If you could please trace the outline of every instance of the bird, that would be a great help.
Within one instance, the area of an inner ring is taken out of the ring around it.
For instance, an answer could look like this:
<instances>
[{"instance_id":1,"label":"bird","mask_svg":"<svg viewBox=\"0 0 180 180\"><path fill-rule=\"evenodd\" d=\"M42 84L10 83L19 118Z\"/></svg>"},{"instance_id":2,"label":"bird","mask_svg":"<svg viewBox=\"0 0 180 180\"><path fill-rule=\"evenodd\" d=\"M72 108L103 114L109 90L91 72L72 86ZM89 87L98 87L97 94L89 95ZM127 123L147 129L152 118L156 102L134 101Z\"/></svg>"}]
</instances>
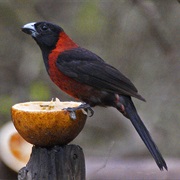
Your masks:
<instances>
[{"instance_id":1,"label":"bird","mask_svg":"<svg viewBox=\"0 0 180 180\"><path fill-rule=\"evenodd\" d=\"M26 24L20 29L25 33L31 36L36 42L40 48L45 66L48 74L53 82L63 91L74 98L83 102L83 104L78 108L88 108L90 109L96 106L107 107L114 107L128 119L129 119L144 143L161 171L165 169L168 170L166 163L158 148L140 117L132 100L132 97L144 101L146 100L139 94L137 89L131 81L117 69L111 65L107 63L100 57L94 53L80 46L71 39L65 32L63 28L50 22L42 21L40 22L32 22ZM68 109L70 111L76 109Z\"/></svg>"}]
</instances>

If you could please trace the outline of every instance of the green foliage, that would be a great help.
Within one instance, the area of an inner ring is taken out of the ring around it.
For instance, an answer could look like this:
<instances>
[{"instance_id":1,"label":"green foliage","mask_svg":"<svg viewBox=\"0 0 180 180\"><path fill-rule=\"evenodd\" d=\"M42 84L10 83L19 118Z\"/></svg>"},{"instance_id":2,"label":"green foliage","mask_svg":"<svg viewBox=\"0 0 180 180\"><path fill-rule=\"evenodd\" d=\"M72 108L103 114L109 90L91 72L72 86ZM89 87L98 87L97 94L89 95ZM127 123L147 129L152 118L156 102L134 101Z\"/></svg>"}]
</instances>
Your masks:
<instances>
[{"instance_id":1,"label":"green foliage","mask_svg":"<svg viewBox=\"0 0 180 180\"><path fill-rule=\"evenodd\" d=\"M42 100L48 100L50 97L50 92L49 87L42 82L34 82L30 87L30 99L33 100L37 100L35 101L40 100L44 101Z\"/></svg>"},{"instance_id":2,"label":"green foliage","mask_svg":"<svg viewBox=\"0 0 180 180\"><path fill-rule=\"evenodd\" d=\"M10 96L6 95L2 95L4 96L0 96L0 127L6 122L10 120L10 114L11 108L13 104L13 100Z\"/></svg>"},{"instance_id":3,"label":"green foliage","mask_svg":"<svg viewBox=\"0 0 180 180\"><path fill-rule=\"evenodd\" d=\"M80 32L84 34L89 34L94 33L101 30L101 27L103 27L104 19L100 11L100 9L98 5L98 1L90 0L92 1L87 1L84 3L82 5L79 11L78 16L76 19L76 23L77 27L79 27L78 31L82 31Z\"/></svg>"},{"instance_id":4,"label":"green foliage","mask_svg":"<svg viewBox=\"0 0 180 180\"><path fill-rule=\"evenodd\" d=\"M10 111L10 109L13 103L13 101L11 97L7 95L2 95L4 96L0 97L1 106L0 110L0 114L4 116L8 115Z\"/></svg>"}]
</instances>

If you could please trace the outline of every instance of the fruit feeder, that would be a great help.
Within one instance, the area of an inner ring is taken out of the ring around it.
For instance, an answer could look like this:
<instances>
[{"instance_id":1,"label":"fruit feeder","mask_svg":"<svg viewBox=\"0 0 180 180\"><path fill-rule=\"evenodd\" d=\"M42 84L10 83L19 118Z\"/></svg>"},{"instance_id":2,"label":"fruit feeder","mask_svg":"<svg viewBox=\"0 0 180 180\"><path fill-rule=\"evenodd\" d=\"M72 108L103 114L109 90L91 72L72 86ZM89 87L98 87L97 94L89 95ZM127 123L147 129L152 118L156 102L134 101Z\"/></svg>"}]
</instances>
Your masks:
<instances>
[{"instance_id":1,"label":"fruit feeder","mask_svg":"<svg viewBox=\"0 0 180 180\"><path fill-rule=\"evenodd\" d=\"M12 119L15 127L21 136L28 142L34 145L32 151L30 159L26 166L19 171L18 175L18 179L24 180L27 179L39 180L40 179L54 179L52 180L61 179L85 179L85 165L83 151L79 146L75 145L66 145L70 142L80 133L83 128L86 121L87 116L87 112L83 109L76 110L75 112L70 112L65 109L68 108L77 107L82 104L78 102L61 102L57 99L54 101L45 102L43 101L30 102L15 104L12 108Z\"/></svg>"}]
</instances>

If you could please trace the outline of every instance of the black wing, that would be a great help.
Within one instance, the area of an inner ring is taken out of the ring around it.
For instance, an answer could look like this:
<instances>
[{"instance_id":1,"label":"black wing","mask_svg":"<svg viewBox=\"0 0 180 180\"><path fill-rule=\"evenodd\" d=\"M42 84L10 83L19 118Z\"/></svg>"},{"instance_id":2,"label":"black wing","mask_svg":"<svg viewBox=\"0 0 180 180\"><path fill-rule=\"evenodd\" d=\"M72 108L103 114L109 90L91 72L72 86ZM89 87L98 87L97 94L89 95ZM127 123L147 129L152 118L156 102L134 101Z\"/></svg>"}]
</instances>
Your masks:
<instances>
[{"instance_id":1,"label":"black wing","mask_svg":"<svg viewBox=\"0 0 180 180\"><path fill-rule=\"evenodd\" d=\"M95 88L109 92L115 93L119 94L132 96L144 101L145 101L145 99L139 95L137 90L135 87L128 78L127 78L121 73L118 70L104 62L100 57L93 53L85 49L81 48L75 48L64 52L59 55L57 62L57 67L61 72L69 77L70 77L81 83L86 84Z\"/></svg>"}]
</instances>

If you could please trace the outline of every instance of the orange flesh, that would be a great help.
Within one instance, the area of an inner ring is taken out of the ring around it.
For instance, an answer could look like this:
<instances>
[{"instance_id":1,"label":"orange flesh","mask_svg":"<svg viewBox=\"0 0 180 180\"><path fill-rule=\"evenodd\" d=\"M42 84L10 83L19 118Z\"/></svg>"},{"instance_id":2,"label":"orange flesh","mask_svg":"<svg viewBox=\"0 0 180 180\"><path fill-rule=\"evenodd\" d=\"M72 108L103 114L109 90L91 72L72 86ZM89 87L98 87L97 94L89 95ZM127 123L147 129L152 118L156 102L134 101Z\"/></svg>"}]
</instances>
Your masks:
<instances>
[{"instance_id":1,"label":"orange flesh","mask_svg":"<svg viewBox=\"0 0 180 180\"><path fill-rule=\"evenodd\" d=\"M28 162L30 155L27 153L24 153L25 152L26 152L25 149L23 153L23 144L24 145L26 143L24 139L17 133L16 133L12 135L9 142L9 146L12 153L17 159L24 163Z\"/></svg>"}]
</instances>

